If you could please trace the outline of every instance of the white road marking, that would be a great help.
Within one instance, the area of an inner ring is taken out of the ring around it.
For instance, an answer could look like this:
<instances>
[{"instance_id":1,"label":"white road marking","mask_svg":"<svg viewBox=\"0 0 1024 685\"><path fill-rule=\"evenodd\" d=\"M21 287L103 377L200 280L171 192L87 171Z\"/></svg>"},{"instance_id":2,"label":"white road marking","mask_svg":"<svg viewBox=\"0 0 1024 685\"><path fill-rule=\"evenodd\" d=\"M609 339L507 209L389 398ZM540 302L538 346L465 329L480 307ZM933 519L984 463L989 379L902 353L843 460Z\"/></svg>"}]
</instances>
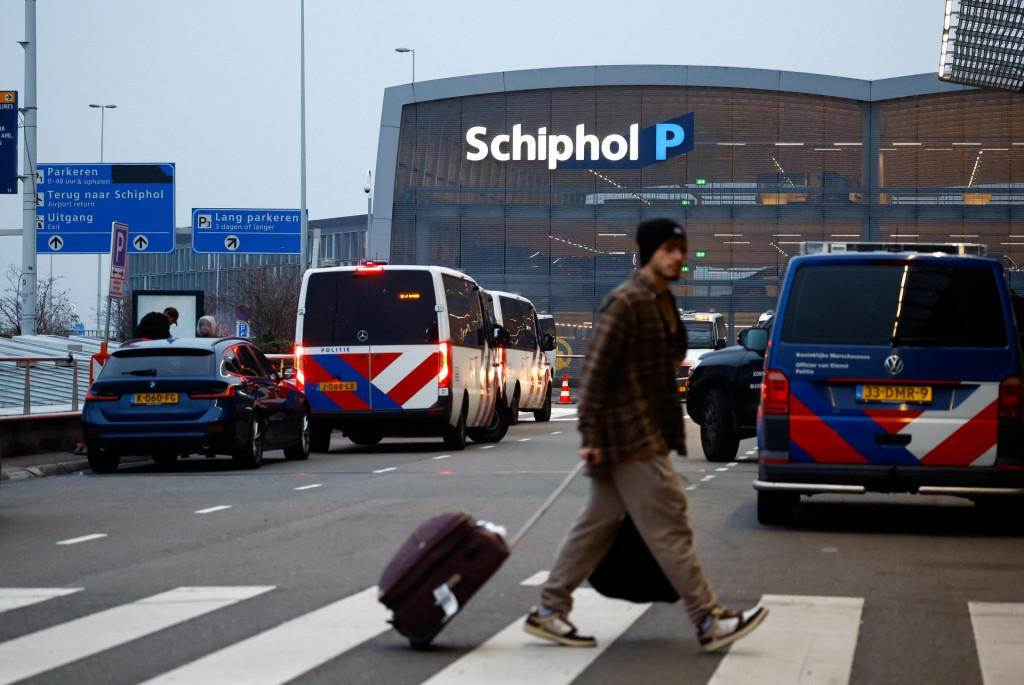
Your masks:
<instances>
[{"instance_id":1,"label":"white road marking","mask_svg":"<svg viewBox=\"0 0 1024 685\"><path fill-rule=\"evenodd\" d=\"M540 586L545 582L549 576L549 571L543 570L544 571L539 571L521 582L521 585L526 586Z\"/></svg>"},{"instance_id":2,"label":"white road marking","mask_svg":"<svg viewBox=\"0 0 1024 685\"><path fill-rule=\"evenodd\" d=\"M1021 637L1024 633L1024 603L1015 603L968 602L977 651L984 685L1013 685L1021 682L1021 675L1024 671L1024 651Z\"/></svg>"},{"instance_id":3,"label":"white road marking","mask_svg":"<svg viewBox=\"0 0 1024 685\"><path fill-rule=\"evenodd\" d=\"M764 595L761 604L771 610L763 624L746 637L733 644L707 685L746 685L753 682L763 685L839 685L849 682L864 600L856 597L829 597Z\"/></svg>"},{"instance_id":4,"label":"white road marking","mask_svg":"<svg viewBox=\"0 0 1024 685\"><path fill-rule=\"evenodd\" d=\"M205 514L228 509L232 508L231 505L220 505L212 507L195 511L194 513L199 514Z\"/></svg>"},{"instance_id":5,"label":"white road marking","mask_svg":"<svg viewBox=\"0 0 1024 685\"><path fill-rule=\"evenodd\" d=\"M522 438L517 441L519 442L526 442L532 440L529 438Z\"/></svg>"},{"instance_id":6,"label":"white road marking","mask_svg":"<svg viewBox=\"0 0 1024 685\"><path fill-rule=\"evenodd\" d=\"M309 484L311 485L302 486L294 488L294 490L299 491L312 489L322 487L322 484Z\"/></svg>"},{"instance_id":7,"label":"white road marking","mask_svg":"<svg viewBox=\"0 0 1024 685\"><path fill-rule=\"evenodd\" d=\"M729 467L734 467L738 465L738 462L734 461L732 462L730 462L726 465Z\"/></svg>"},{"instance_id":8,"label":"white road marking","mask_svg":"<svg viewBox=\"0 0 1024 685\"><path fill-rule=\"evenodd\" d=\"M711 474L704 476L701 480L701 482L706 482L711 480L715 478L716 476L712 474Z\"/></svg>"},{"instance_id":9,"label":"white road marking","mask_svg":"<svg viewBox=\"0 0 1024 685\"><path fill-rule=\"evenodd\" d=\"M445 455L440 455L432 458L435 460L450 458L451 457L450 453Z\"/></svg>"},{"instance_id":10,"label":"white road marking","mask_svg":"<svg viewBox=\"0 0 1024 685\"><path fill-rule=\"evenodd\" d=\"M377 474L384 473L396 470L398 468L396 467L388 467L390 468L386 468L372 471L372 473Z\"/></svg>"},{"instance_id":11,"label":"white road marking","mask_svg":"<svg viewBox=\"0 0 1024 685\"><path fill-rule=\"evenodd\" d=\"M524 632L522 626L525 616L521 617L480 646L425 681L424 685L499 683L541 685L564 685L573 681L588 667L652 605L637 604L604 598L592 589L584 588L575 590L572 619L584 634L593 634L599 643L593 648L571 649L542 640Z\"/></svg>"},{"instance_id":12,"label":"white road marking","mask_svg":"<svg viewBox=\"0 0 1024 685\"><path fill-rule=\"evenodd\" d=\"M162 685L204 683L216 683L220 685L275 685L288 682L389 629L390 612L377 599L378 587L371 587L206 656L147 681L144 685Z\"/></svg>"},{"instance_id":13,"label":"white road marking","mask_svg":"<svg viewBox=\"0 0 1024 685\"><path fill-rule=\"evenodd\" d=\"M691 485L684 488L687 491L692 491L697 489L699 487L696 485Z\"/></svg>"},{"instance_id":14,"label":"white road marking","mask_svg":"<svg viewBox=\"0 0 1024 685\"><path fill-rule=\"evenodd\" d=\"M728 468L726 467L721 467L719 468L715 468L716 472L723 472L728 471Z\"/></svg>"},{"instance_id":15,"label":"white road marking","mask_svg":"<svg viewBox=\"0 0 1024 685\"><path fill-rule=\"evenodd\" d=\"M70 545L103 538L108 536L107 534L97 533L60 541L55 544L60 545Z\"/></svg>"},{"instance_id":16,"label":"white road marking","mask_svg":"<svg viewBox=\"0 0 1024 685\"><path fill-rule=\"evenodd\" d=\"M553 435L557 435L562 433L562 431L554 431L550 434Z\"/></svg>"},{"instance_id":17,"label":"white road marking","mask_svg":"<svg viewBox=\"0 0 1024 685\"><path fill-rule=\"evenodd\" d=\"M491 449L495 447L494 445L484 445L479 447L481 449Z\"/></svg>"},{"instance_id":18,"label":"white road marking","mask_svg":"<svg viewBox=\"0 0 1024 685\"><path fill-rule=\"evenodd\" d=\"M272 590L274 586L256 586L252 587L182 587L26 635L0 644L0 685L7 685L148 635L182 622Z\"/></svg>"},{"instance_id":19,"label":"white road marking","mask_svg":"<svg viewBox=\"0 0 1024 685\"><path fill-rule=\"evenodd\" d=\"M0 613L42 602L81 591L84 588L0 588Z\"/></svg>"}]
</instances>

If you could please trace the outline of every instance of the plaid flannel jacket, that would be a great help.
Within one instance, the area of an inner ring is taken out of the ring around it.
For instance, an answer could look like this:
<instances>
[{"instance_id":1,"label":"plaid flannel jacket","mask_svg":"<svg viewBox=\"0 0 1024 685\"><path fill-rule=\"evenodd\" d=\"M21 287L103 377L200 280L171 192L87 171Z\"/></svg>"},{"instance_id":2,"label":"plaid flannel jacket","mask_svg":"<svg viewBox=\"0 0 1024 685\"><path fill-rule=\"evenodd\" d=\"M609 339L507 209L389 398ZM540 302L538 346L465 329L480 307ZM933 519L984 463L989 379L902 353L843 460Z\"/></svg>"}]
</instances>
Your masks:
<instances>
[{"instance_id":1,"label":"plaid flannel jacket","mask_svg":"<svg viewBox=\"0 0 1024 685\"><path fill-rule=\"evenodd\" d=\"M681 455L686 455L683 421L675 377L687 349L685 326L679 320L670 294L661 292L638 269L604 298L600 308L592 342L583 365L581 397L578 409L580 431L583 437L583 446L600 448L603 462L610 464L632 459L666 455L674 448ZM676 317L676 332L673 336L664 308L659 305L659 297L668 299L669 308Z\"/></svg>"}]
</instances>

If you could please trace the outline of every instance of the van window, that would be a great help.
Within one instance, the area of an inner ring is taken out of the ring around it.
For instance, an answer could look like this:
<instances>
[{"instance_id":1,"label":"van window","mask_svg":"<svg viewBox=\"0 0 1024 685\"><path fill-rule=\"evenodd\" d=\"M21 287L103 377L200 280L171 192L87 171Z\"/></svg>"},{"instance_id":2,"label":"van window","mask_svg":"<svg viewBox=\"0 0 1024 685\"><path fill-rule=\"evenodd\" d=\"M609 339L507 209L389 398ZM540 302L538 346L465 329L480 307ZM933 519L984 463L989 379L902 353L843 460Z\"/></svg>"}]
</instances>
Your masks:
<instances>
[{"instance_id":1,"label":"van window","mask_svg":"<svg viewBox=\"0 0 1024 685\"><path fill-rule=\"evenodd\" d=\"M510 347L525 350L535 350L538 346L536 324L534 320L534 311L530 305L520 300L500 296L503 326L508 330L510 338Z\"/></svg>"},{"instance_id":2,"label":"van window","mask_svg":"<svg viewBox=\"0 0 1024 685\"><path fill-rule=\"evenodd\" d=\"M540 330L541 334L550 334L554 340L557 336L555 323L553 318L549 317L539 318Z\"/></svg>"},{"instance_id":3,"label":"van window","mask_svg":"<svg viewBox=\"0 0 1024 685\"><path fill-rule=\"evenodd\" d=\"M478 287L469 281L446 274L441 274L447 302L450 336L453 344L480 347L484 342L484 319Z\"/></svg>"},{"instance_id":4,"label":"van window","mask_svg":"<svg viewBox=\"0 0 1024 685\"><path fill-rule=\"evenodd\" d=\"M687 334L688 348L695 349L713 348L717 340L717 335L712 321L684 321Z\"/></svg>"},{"instance_id":5,"label":"van window","mask_svg":"<svg viewBox=\"0 0 1024 685\"><path fill-rule=\"evenodd\" d=\"M429 271L386 270L382 272L357 274L353 271L328 272L311 274L307 284L302 335L302 345L312 347L346 345L356 346L436 343L438 338L433 281Z\"/></svg>"},{"instance_id":6,"label":"van window","mask_svg":"<svg viewBox=\"0 0 1024 685\"><path fill-rule=\"evenodd\" d=\"M809 265L796 270L781 334L781 342L794 343L934 347L1003 347L1007 345L1007 333L996 275L987 269L926 265L894 261L880 264Z\"/></svg>"}]
</instances>

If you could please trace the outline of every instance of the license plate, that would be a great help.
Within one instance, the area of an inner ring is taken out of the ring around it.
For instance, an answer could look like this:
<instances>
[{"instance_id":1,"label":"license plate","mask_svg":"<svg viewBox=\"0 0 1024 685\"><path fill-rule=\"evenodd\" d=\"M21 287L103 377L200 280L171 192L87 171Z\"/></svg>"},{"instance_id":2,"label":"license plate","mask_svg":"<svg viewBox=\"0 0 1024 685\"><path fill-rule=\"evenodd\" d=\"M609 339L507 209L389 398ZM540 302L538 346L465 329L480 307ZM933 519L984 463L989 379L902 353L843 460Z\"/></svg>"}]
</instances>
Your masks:
<instances>
[{"instance_id":1,"label":"license plate","mask_svg":"<svg viewBox=\"0 0 1024 685\"><path fill-rule=\"evenodd\" d=\"M356 391L357 387L357 382L320 382L318 386L319 391L324 392L347 392Z\"/></svg>"},{"instance_id":2,"label":"license plate","mask_svg":"<svg viewBox=\"0 0 1024 685\"><path fill-rule=\"evenodd\" d=\"M133 394L131 400L132 404L150 405L173 404L178 403L178 393L165 392L163 393L141 393Z\"/></svg>"},{"instance_id":3,"label":"license plate","mask_svg":"<svg viewBox=\"0 0 1024 685\"><path fill-rule=\"evenodd\" d=\"M932 403L932 386L893 385L886 384L884 385L857 385L856 390L856 400L867 402L899 402Z\"/></svg>"}]
</instances>

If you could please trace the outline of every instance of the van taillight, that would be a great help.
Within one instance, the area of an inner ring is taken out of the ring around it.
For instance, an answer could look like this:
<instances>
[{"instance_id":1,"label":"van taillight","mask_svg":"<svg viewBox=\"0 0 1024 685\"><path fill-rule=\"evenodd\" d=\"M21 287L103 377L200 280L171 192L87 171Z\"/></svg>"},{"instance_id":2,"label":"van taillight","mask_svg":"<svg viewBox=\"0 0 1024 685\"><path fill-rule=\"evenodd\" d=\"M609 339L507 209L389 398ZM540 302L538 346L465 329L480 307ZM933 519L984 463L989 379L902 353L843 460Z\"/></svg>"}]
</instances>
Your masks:
<instances>
[{"instance_id":1,"label":"van taillight","mask_svg":"<svg viewBox=\"0 0 1024 685\"><path fill-rule=\"evenodd\" d=\"M304 377L304 359L305 353L303 347L299 345L297 345L294 350L295 362L295 379L298 390L304 391L305 380Z\"/></svg>"},{"instance_id":2,"label":"van taillight","mask_svg":"<svg viewBox=\"0 0 1024 685\"><path fill-rule=\"evenodd\" d=\"M1000 384L999 395L999 419L1019 419L1024 417L1024 378L1018 375L1005 378Z\"/></svg>"},{"instance_id":3,"label":"van taillight","mask_svg":"<svg viewBox=\"0 0 1024 685\"><path fill-rule=\"evenodd\" d=\"M787 377L780 371L773 370L766 373L762 386L762 406L765 414L784 415L789 413L789 390Z\"/></svg>"},{"instance_id":4,"label":"van taillight","mask_svg":"<svg viewBox=\"0 0 1024 685\"><path fill-rule=\"evenodd\" d=\"M119 393L99 393L95 391L90 387L87 391L86 400L91 401L115 401L121 398Z\"/></svg>"},{"instance_id":5,"label":"van taillight","mask_svg":"<svg viewBox=\"0 0 1024 685\"><path fill-rule=\"evenodd\" d=\"M450 386L450 366L449 368L450 343L446 342L441 342L438 346L439 369L438 378L438 386L441 388L446 388Z\"/></svg>"}]
</instances>

